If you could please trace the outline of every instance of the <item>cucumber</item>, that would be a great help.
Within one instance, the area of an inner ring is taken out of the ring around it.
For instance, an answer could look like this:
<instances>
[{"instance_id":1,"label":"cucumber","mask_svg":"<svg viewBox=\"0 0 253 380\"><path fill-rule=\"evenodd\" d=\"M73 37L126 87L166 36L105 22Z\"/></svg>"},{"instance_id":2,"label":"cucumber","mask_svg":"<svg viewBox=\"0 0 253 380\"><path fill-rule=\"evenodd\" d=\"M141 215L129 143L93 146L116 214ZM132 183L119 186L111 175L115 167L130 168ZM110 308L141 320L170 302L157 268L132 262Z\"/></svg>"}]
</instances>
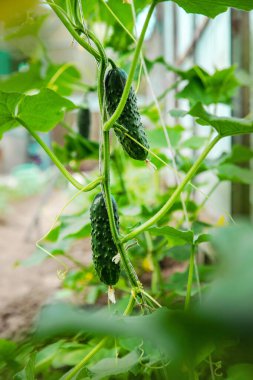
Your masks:
<instances>
[{"instance_id":1,"label":"cucumber","mask_svg":"<svg viewBox=\"0 0 253 380\"><path fill-rule=\"evenodd\" d=\"M83 106L78 110L77 121L77 125L79 134L86 139L89 139L90 133L90 128L91 118L90 111L88 107Z\"/></svg>"},{"instance_id":2,"label":"cucumber","mask_svg":"<svg viewBox=\"0 0 253 380\"><path fill-rule=\"evenodd\" d=\"M119 263L116 264L112 259L117 255L118 251L113 239L110 228L108 215L104 198L101 192L94 198L90 209L91 229L91 240L93 256L92 256L95 269L98 276L102 282L109 286L114 285L118 282L120 274L120 267ZM119 229L119 220L116 202L112 196L113 210L117 229Z\"/></svg>"},{"instance_id":3,"label":"cucumber","mask_svg":"<svg viewBox=\"0 0 253 380\"><path fill-rule=\"evenodd\" d=\"M121 125L126 129L128 134L145 147L146 149L143 148L129 137L125 135L124 131L114 130L123 148L131 158L138 160L143 160L147 159L149 146L148 142L138 109L137 104L137 98L132 87L131 87L128 98L122 113L117 122L117 123ZM105 96L107 112L110 116L113 114L117 107L121 98L127 79L127 75L125 71L119 68L112 68L107 74L105 80Z\"/></svg>"}]
</instances>

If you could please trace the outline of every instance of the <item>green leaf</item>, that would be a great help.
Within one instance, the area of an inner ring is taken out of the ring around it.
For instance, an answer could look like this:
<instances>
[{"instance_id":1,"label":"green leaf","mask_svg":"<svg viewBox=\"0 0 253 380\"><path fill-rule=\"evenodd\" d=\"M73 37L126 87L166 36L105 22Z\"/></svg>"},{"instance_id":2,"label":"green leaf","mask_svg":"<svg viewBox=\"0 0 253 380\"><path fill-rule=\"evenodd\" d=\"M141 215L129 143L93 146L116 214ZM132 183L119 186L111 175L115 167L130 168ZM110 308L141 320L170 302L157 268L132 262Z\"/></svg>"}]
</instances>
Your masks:
<instances>
[{"instance_id":1,"label":"green leaf","mask_svg":"<svg viewBox=\"0 0 253 380\"><path fill-rule=\"evenodd\" d=\"M253 378L253 365L248 363L240 363L238 364L232 365L229 369L228 367L226 380L252 380Z\"/></svg>"},{"instance_id":2,"label":"green leaf","mask_svg":"<svg viewBox=\"0 0 253 380\"><path fill-rule=\"evenodd\" d=\"M32 352L30 356L28 361L24 369L18 373L14 376L14 380L35 380L35 368L36 352Z\"/></svg>"},{"instance_id":3,"label":"green leaf","mask_svg":"<svg viewBox=\"0 0 253 380\"><path fill-rule=\"evenodd\" d=\"M48 89L42 89L38 94L30 96L28 95L24 97L19 107L18 117L27 125L31 128L37 131L46 132L50 131L52 129L63 119L65 110L75 109L75 105L70 101L62 97L53 91Z\"/></svg>"},{"instance_id":4,"label":"green leaf","mask_svg":"<svg viewBox=\"0 0 253 380\"><path fill-rule=\"evenodd\" d=\"M71 64L43 64L40 62L25 64L21 71L15 72L9 75L3 76L0 80L0 90L6 92L18 92L22 93L34 90L38 90L47 87L63 96L69 96L77 85L81 86L80 82L81 76L79 71Z\"/></svg>"},{"instance_id":5,"label":"green leaf","mask_svg":"<svg viewBox=\"0 0 253 380\"><path fill-rule=\"evenodd\" d=\"M219 165L217 169L218 171L218 176L221 180L225 180L247 184L253 184L253 174L252 170L246 168L242 168L238 166L231 164L222 164L224 165Z\"/></svg>"},{"instance_id":6,"label":"green leaf","mask_svg":"<svg viewBox=\"0 0 253 380\"><path fill-rule=\"evenodd\" d=\"M212 238L212 235L203 233L204 234L200 234L196 239L194 242L195 245L198 245L202 243L210 242Z\"/></svg>"},{"instance_id":7,"label":"green leaf","mask_svg":"<svg viewBox=\"0 0 253 380\"><path fill-rule=\"evenodd\" d=\"M20 125L15 118L18 117L29 127L38 131L47 132L56 126L56 124L62 120L64 116L65 110L69 110L75 108L75 105L70 101L62 97L53 91L48 89L43 89L38 94L30 96L17 93L10 93L0 92L0 139L4 133L11 129ZM16 114L18 106L18 116Z\"/></svg>"},{"instance_id":8,"label":"green leaf","mask_svg":"<svg viewBox=\"0 0 253 380\"><path fill-rule=\"evenodd\" d=\"M170 241L174 243L173 245L184 245L185 243L192 244L194 236L192 231L182 231L169 226L164 226L166 227L153 227L148 229L148 230L152 235L156 236L160 236L167 237Z\"/></svg>"},{"instance_id":9,"label":"green leaf","mask_svg":"<svg viewBox=\"0 0 253 380\"><path fill-rule=\"evenodd\" d=\"M253 158L253 150L245 146L239 145L233 145L230 153L222 157L221 160L222 163L241 163L246 162Z\"/></svg>"},{"instance_id":10,"label":"green leaf","mask_svg":"<svg viewBox=\"0 0 253 380\"><path fill-rule=\"evenodd\" d=\"M99 153L99 144L95 141L90 140L83 137L80 134L76 133L72 133L64 136L65 142L64 148L67 152L65 154L68 160L67 163L71 160L76 160L78 161L90 158L98 159Z\"/></svg>"},{"instance_id":11,"label":"green leaf","mask_svg":"<svg viewBox=\"0 0 253 380\"><path fill-rule=\"evenodd\" d=\"M165 70L171 71L177 74L182 75L183 75L184 71L166 62L163 56L159 56L152 60L145 57L145 61L148 71L151 71L156 64L159 64L165 67L167 69Z\"/></svg>"},{"instance_id":12,"label":"green leaf","mask_svg":"<svg viewBox=\"0 0 253 380\"><path fill-rule=\"evenodd\" d=\"M88 367L92 374L92 379L97 380L103 379L108 376L114 376L131 372L131 369L138 364L139 360L139 356L136 351L132 351L132 352L128 354L121 358L109 358L103 359L94 365Z\"/></svg>"},{"instance_id":13,"label":"green leaf","mask_svg":"<svg viewBox=\"0 0 253 380\"><path fill-rule=\"evenodd\" d=\"M173 117L178 118L186 116L188 113L188 111L177 109L171 109L169 112L169 114Z\"/></svg>"},{"instance_id":14,"label":"green leaf","mask_svg":"<svg viewBox=\"0 0 253 380\"><path fill-rule=\"evenodd\" d=\"M49 367L63 345L63 340L58 340L56 343L50 344L45 347L42 349L37 353L36 362L36 370L37 372Z\"/></svg>"},{"instance_id":15,"label":"green leaf","mask_svg":"<svg viewBox=\"0 0 253 380\"><path fill-rule=\"evenodd\" d=\"M219 14L224 12L230 7L236 8L242 10L249 11L253 9L253 3L249 0L216 0L215 2L212 0L172 0L176 3L181 7L188 13L192 13L201 14L213 18ZM158 2L163 2L169 0L158 0Z\"/></svg>"},{"instance_id":16,"label":"green leaf","mask_svg":"<svg viewBox=\"0 0 253 380\"><path fill-rule=\"evenodd\" d=\"M189 112L190 115L198 118L197 122L202 125L209 125L215 128L218 133L221 137L237 135L244 134L253 133L253 121L251 120L237 118L227 117L218 117L208 113L200 103L197 103Z\"/></svg>"},{"instance_id":17,"label":"green leaf","mask_svg":"<svg viewBox=\"0 0 253 380\"><path fill-rule=\"evenodd\" d=\"M242 223L242 224L216 229L213 234L212 244L219 259L220 264L216 271L214 280L210 288L203 305L209 315L219 315L219 318L225 318L226 323L236 323L238 328L243 321L246 335L251 322L253 309L252 288L252 270L253 260L252 249L253 243L252 224Z\"/></svg>"},{"instance_id":18,"label":"green leaf","mask_svg":"<svg viewBox=\"0 0 253 380\"><path fill-rule=\"evenodd\" d=\"M2 137L3 133L19 125L15 119L15 112L16 106L23 96L22 94L15 93L7 94L9 93L0 92L0 138Z\"/></svg>"},{"instance_id":19,"label":"green leaf","mask_svg":"<svg viewBox=\"0 0 253 380\"><path fill-rule=\"evenodd\" d=\"M239 84L239 83L235 75L235 66L220 70L217 70L211 75L200 67L198 66L193 66L192 68L180 74L184 80L188 80L188 83L177 95L178 98L184 98L189 99L190 103L193 104L199 102L207 105L211 104L222 103L229 104Z\"/></svg>"},{"instance_id":20,"label":"green leaf","mask_svg":"<svg viewBox=\"0 0 253 380\"><path fill-rule=\"evenodd\" d=\"M6 361L10 359L13 359L14 353L17 347L16 343L9 340L4 339L0 339L0 362L2 361Z\"/></svg>"},{"instance_id":21,"label":"green leaf","mask_svg":"<svg viewBox=\"0 0 253 380\"><path fill-rule=\"evenodd\" d=\"M18 92L22 93L34 89L40 89L43 83L43 79L41 76L41 63L34 63L25 68L21 71L13 73L9 75L3 76L0 80L0 90L6 92Z\"/></svg>"}]
</instances>

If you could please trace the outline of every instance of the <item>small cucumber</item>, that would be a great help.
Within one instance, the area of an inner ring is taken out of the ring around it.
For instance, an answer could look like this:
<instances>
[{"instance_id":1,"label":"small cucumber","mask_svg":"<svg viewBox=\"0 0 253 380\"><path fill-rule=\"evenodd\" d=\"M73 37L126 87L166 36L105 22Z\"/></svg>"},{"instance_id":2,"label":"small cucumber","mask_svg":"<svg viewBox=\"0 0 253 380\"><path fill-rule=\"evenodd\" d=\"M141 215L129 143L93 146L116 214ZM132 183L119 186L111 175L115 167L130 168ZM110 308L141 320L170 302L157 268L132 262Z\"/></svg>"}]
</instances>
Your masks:
<instances>
[{"instance_id":1,"label":"small cucumber","mask_svg":"<svg viewBox=\"0 0 253 380\"><path fill-rule=\"evenodd\" d=\"M118 282L120 271L120 264L114 262L113 258L117 255L118 251L113 239L110 228L108 215L104 198L101 192L94 198L90 209L91 229L91 238L94 266L98 276L102 282L109 286L114 285ZM119 220L116 202L112 196L113 210L117 229L119 229Z\"/></svg>"},{"instance_id":2,"label":"small cucumber","mask_svg":"<svg viewBox=\"0 0 253 380\"><path fill-rule=\"evenodd\" d=\"M89 108L84 106L85 107L81 107L78 111L77 120L77 125L79 134L83 137L89 140L90 132L91 117Z\"/></svg>"},{"instance_id":3,"label":"small cucumber","mask_svg":"<svg viewBox=\"0 0 253 380\"><path fill-rule=\"evenodd\" d=\"M117 129L115 132L121 144L130 157L137 160L143 160L147 159L149 146L145 132L137 106L137 98L132 87L131 87L128 98L122 113L117 122L125 128L127 133L146 148L145 149L135 142L122 131ZM125 71L119 68L112 68L107 74L105 80L105 96L107 112L110 116L113 114L117 107L121 98L127 79L127 75Z\"/></svg>"}]
</instances>

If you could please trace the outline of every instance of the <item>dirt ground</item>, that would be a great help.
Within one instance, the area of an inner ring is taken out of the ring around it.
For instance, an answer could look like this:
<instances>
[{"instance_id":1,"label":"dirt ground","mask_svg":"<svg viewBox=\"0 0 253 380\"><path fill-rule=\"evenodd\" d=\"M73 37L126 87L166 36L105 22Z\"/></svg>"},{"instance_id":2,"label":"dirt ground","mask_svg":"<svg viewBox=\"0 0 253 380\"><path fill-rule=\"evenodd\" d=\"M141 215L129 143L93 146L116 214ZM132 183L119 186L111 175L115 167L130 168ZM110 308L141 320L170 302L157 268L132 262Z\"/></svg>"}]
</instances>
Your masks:
<instances>
[{"instance_id":1,"label":"dirt ground","mask_svg":"<svg viewBox=\"0 0 253 380\"><path fill-rule=\"evenodd\" d=\"M66 201L66 197L63 192L58 191L54 191L46 203L42 206L39 228L36 229L35 216L42 199L42 195L38 195L12 204L6 216L3 217L0 222L0 250L1 254L0 277L0 337L20 337L31 323L40 307L52 298L60 286L60 281L57 276L57 263L53 260L47 260L38 265L29 267L19 266L15 265L16 262L26 259L35 251L35 242L49 229L53 222L55 217ZM84 245L89 249L87 242Z\"/></svg>"}]
</instances>

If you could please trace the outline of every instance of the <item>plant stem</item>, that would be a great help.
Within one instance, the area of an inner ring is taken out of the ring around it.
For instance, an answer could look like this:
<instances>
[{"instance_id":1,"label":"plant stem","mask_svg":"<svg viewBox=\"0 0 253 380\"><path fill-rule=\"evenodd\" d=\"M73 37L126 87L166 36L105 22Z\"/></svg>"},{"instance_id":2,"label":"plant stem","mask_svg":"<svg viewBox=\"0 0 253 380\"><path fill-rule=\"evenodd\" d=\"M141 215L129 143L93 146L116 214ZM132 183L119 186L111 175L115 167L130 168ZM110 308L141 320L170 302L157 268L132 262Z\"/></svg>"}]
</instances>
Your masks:
<instances>
[{"instance_id":1,"label":"plant stem","mask_svg":"<svg viewBox=\"0 0 253 380\"><path fill-rule=\"evenodd\" d=\"M124 246L120 241L119 234L116 226L113 209L110 190L110 150L109 135L109 131L103 132L104 164L104 175L103 188L108 215L110 227L112 234L113 239L120 254L123 265L131 285L134 288L140 288L140 283L133 267L130 261Z\"/></svg>"},{"instance_id":2,"label":"plant stem","mask_svg":"<svg viewBox=\"0 0 253 380\"><path fill-rule=\"evenodd\" d=\"M100 61L101 59L100 55L91 45L81 38L74 28L68 20L56 5L51 2L48 2L50 6L64 25L76 41L86 50L91 54L92 54L97 61Z\"/></svg>"},{"instance_id":3,"label":"plant stem","mask_svg":"<svg viewBox=\"0 0 253 380\"><path fill-rule=\"evenodd\" d=\"M104 131L109 131L109 130L120 116L123 110L127 100L133 79L135 70L137 65L145 35L148 25L156 4L153 2L150 7L145 21L137 44L136 47L129 73L122 95L121 99L115 111L108 121L104 124Z\"/></svg>"},{"instance_id":4,"label":"plant stem","mask_svg":"<svg viewBox=\"0 0 253 380\"><path fill-rule=\"evenodd\" d=\"M127 306L123 314L125 316L130 315L136 302L135 300L135 296L136 296L134 292L132 292L132 293Z\"/></svg>"},{"instance_id":5,"label":"plant stem","mask_svg":"<svg viewBox=\"0 0 253 380\"><path fill-rule=\"evenodd\" d=\"M151 289L153 294L157 294L159 292L162 281L161 271L159 262L156 257L153 249L153 245L151 237L149 232L145 231L144 233L147 245L147 257L151 257L150 258L152 262L153 269L152 274Z\"/></svg>"},{"instance_id":6,"label":"plant stem","mask_svg":"<svg viewBox=\"0 0 253 380\"><path fill-rule=\"evenodd\" d=\"M189 309L191 294L193 280L194 268L194 260L195 246L193 245L192 247L189 264L189 268L187 286L187 291L184 308L186 312Z\"/></svg>"},{"instance_id":7,"label":"plant stem","mask_svg":"<svg viewBox=\"0 0 253 380\"><path fill-rule=\"evenodd\" d=\"M162 208L152 217L144 223L126 235L121 240L122 243L126 242L132 239L142 232L150 227L154 224L158 222L162 217L166 215L166 214L174 204L184 189L185 187L196 173L201 164L205 158L212 149L221 138L218 134L208 145L201 154L189 171L172 195Z\"/></svg>"},{"instance_id":8,"label":"plant stem","mask_svg":"<svg viewBox=\"0 0 253 380\"><path fill-rule=\"evenodd\" d=\"M86 356L71 370L59 380L70 380L74 378L76 374L80 371L87 362L104 346L108 339L108 337L104 337Z\"/></svg>"},{"instance_id":9,"label":"plant stem","mask_svg":"<svg viewBox=\"0 0 253 380\"><path fill-rule=\"evenodd\" d=\"M34 138L40 146L41 146L51 159L58 168L68 181L72 183L73 186L79 190L82 190L84 187L84 185L78 182L66 169L55 155L51 150L40 137L39 135L24 122L19 118L17 117L16 119L23 127L27 129L27 130ZM89 189L85 191L89 191L93 189L100 183L101 183L101 177L100 177L88 185Z\"/></svg>"},{"instance_id":10,"label":"plant stem","mask_svg":"<svg viewBox=\"0 0 253 380\"><path fill-rule=\"evenodd\" d=\"M110 148L109 131L103 131L103 157L104 161L103 172L103 181L102 186L106 205L107 209L110 228L114 242L120 254L123 265L126 272L131 285L134 288L140 288L140 283L138 279L137 275L130 261L126 251L125 251L124 246L120 241L119 234L116 225L113 208L110 189ZM104 122L106 118L105 114L104 95L104 77L107 64L107 58L104 51L102 46L101 48L101 58L102 56L101 64L99 69L98 82L98 91L100 110L102 122Z\"/></svg>"}]
</instances>

